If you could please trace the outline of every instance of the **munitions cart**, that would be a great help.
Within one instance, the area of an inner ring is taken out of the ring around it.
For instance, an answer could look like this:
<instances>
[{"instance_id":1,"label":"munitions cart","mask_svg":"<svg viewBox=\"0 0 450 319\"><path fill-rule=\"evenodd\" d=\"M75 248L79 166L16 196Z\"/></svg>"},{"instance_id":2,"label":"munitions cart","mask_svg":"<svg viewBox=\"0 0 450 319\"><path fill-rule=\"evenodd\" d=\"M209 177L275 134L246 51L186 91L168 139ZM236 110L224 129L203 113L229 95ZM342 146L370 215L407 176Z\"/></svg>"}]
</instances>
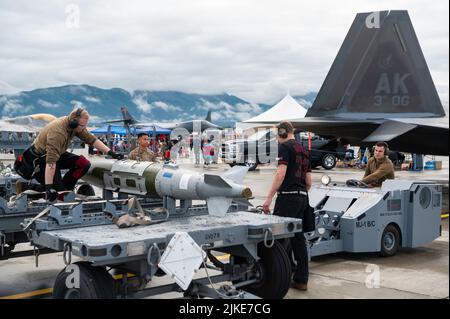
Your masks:
<instances>
[{"instance_id":1,"label":"munitions cart","mask_svg":"<svg viewBox=\"0 0 450 319\"><path fill-rule=\"evenodd\" d=\"M141 298L171 292L182 292L186 297L241 298L248 296L245 292L264 298L283 298L289 289L291 277L291 268L289 258L278 239L291 237L302 229L301 220L261 214L244 210L234 203L225 217L217 217L208 215L206 206L193 205L168 212L144 209L155 224L120 229L111 221L131 211L129 204L116 201L102 200L88 203L61 203L50 206L36 218L25 220L24 227L33 245L63 252L63 258L66 266L56 278L53 293L54 298ZM156 286L152 283L153 277L170 274L173 283ZM67 286L68 278L77 273L79 286ZM217 254L229 254L229 261L220 261ZM194 265L193 255L201 255L200 264ZM162 264L172 258L174 269ZM193 271L197 277L193 279L185 275ZM121 280L113 280L113 273L121 275ZM80 260L72 264L73 256ZM226 283L219 287L215 285L219 283ZM203 271L205 276L199 277Z\"/></svg>"}]
</instances>

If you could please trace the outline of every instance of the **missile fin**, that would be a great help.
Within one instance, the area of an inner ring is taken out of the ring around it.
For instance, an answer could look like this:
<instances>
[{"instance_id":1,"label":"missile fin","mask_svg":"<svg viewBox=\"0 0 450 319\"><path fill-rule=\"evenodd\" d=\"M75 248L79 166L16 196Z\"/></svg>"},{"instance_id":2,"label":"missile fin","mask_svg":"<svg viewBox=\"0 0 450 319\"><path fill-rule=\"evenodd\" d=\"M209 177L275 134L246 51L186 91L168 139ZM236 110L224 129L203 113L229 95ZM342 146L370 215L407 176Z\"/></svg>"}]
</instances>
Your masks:
<instances>
[{"instance_id":1,"label":"missile fin","mask_svg":"<svg viewBox=\"0 0 450 319\"><path fill-rule=\"evenodd\" d=\"M211 215L219 217L224 217L228 210L232 202L232 198L218 197L211 197L207 199L208 212Z\"/></svg>"},{"instance_id":2,"label":"missile fin","mask_svg":"<svg viewBox=\"0 0 450 319\"><path fill-rule=\"evenodd\" d=\"M207 184L213 185L215 186L231 188L232 186L225 180L220 176L216 175L206 174L204 174L204 182Z\"/></svg>"},{"instance_id":3,"label":"missile fin","mask_svg":"<svg viewBox=\"0 0 450 319\"><path fill-rule=\"evenodd\" d=\"M223 174L222 177L231 181L237 184L242 184L245 177L248 171L248 167L246 166L241 166L238 165L234 166Z\"/></svg>"}]
</instances>

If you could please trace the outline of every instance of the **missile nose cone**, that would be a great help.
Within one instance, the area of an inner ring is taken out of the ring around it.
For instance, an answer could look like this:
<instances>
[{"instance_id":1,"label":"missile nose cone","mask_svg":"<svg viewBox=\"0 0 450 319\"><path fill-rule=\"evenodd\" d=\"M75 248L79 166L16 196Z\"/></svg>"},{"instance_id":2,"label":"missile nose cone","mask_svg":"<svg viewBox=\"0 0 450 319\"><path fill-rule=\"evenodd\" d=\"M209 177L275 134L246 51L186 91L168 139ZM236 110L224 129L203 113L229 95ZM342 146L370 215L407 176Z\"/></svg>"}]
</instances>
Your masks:
<instances>
[{"instance_id":1,"label":"missile nose cone","mask_svg":"<svg viewBox=\"0 0 450 319\"><path fill-rule=\"evenodd\" d=\"M252 196L252 192L250 188L248 187L244 187L241 193L242 197L245 198L251 198Z\"/></svg>"}]
</instances>

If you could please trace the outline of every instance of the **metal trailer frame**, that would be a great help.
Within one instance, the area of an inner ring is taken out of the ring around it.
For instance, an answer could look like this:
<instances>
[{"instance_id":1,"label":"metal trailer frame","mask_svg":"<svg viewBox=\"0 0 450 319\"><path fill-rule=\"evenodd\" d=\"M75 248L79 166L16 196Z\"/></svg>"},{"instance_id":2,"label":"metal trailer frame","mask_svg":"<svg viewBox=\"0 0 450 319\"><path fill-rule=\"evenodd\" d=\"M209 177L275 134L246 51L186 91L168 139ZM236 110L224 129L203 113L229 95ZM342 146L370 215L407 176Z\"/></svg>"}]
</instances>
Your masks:
<instances>
[{"instance_id":1,"label":"metal trailer frame","mask_svg":"<svg viewBox=\"0 0 450 319\"><path fill-rule=\"evenodd\" d=\"M23 231L21 224L28 218L32 218L48 207L49 203L43 200L39 201L32 201L33 195L26 192L20 194L12 204L8 200L16 194L14 185L17 181L28 182L19 176L15 175L6 177L0 177L0 189L4 193L0 198L0 260L2 259L32 255L33 251L22 252L15 254L12 253L16 244L29 242L29 239ZM144 208L154 208L162 205L162 198L139 197L139 201ZM64 202L72 202L76 200L81 200L76 196L84 195L82 190L80 194L81 187L92 187L86 183L77 183L78 191L76 195L74 192L68 192L64 194ZM107 191L103 190L103 196L114 203L125 203L124 201L128 199L128 194L119 193L115 197L112 191ZM98 200L96 197L89 197L83 196L83 201L86 203Z\"/></svg>"},{"instance_id":2,"label":"metal trailer frame","mask_svg":"<svg viewBox=\"0 0 450 319\"><path fill-rule=\"evenodd\" d=\"M49 206L47 215L33 220L26 220L25 224L32 223L26 230L33 246L63 252L63 258L66 265L71 265L72 255L79 257L83 264L93 272L106 266L125 274L117 287L118 296L140 298L173 291L182 291L176 284L146 288L146 284L155 276L162 275L158 266L161 256L174 235L179 232L185 232L207 253L214 266L203 264L204 268L222 271L221 275L194 280L185 292L185 296L230 297L245 298L240 288L265 298L282 298L289 288L291 268L288 256L282 247L276 240L291 237L302 230L302 221L298 219L267 215L242 210L241 206L233 204L225 217L211 216L204 205L177 208L169 214L153 214L151 210L146 210L155 222L166 220L157 224L120 229L111 222L111 217L120 217L127 210L112 201L104 200L94 203L63 203ZM270 276L262 268L267 259L276 258L280 260L284 268L278 271L270 269ZM281 281L284 286L276 291L270 287L251 288L253 284L275 280ZM213 256L212 251L231 254L229 263L221 263ZM224 281L232 281L234 286L222 286L219 290L205 285ZM129 290L130 280L134 280L135 284L134 291ZM92 205L102 205L101 209L87 209ZM165 203L176 200L172 198L164 198ZM131 273L135 276L130 279L126 273ZM269 252L280 255L274 257ZM56 278L55 287L59 284Z\"/></svg>"},{"instance_id":3,"label":"metal trailer frame","mask_svg":"<svg viewBox=\"0 0 450 319\"><path fill-rule=\"evenodd\" d=\"M18 198L14 205L10 205L8 202L10 198L17 194L15 186L17 181L26 181L18 175L11 175L9 176L0 176L0 259L9 254L9 252L14 248L15 244L28 241L26 236L23 232L20 224L24 219L34 215L45 207L41 205L32 205L28 208L28 198L26 195Z\"/></svg>"},{"instance_id":4,"label":"metal trailer frame","mask_svg":"<svg viewBox=\"0 0 450 319\"><path fill-rule=\"evenodd\" d=\"M408 247L413 248L430 242L440 236L441 227L442 185L434 182L398 180L386 180L380 188L361 188L338 185L314 187L309 193L310 205L315 208L316 222L316 231L306 234L307 239L311 241L310 252L311 257L340 252L378 252L383 256L393 256L400 247Z\"/></svg>"}]
</instances>

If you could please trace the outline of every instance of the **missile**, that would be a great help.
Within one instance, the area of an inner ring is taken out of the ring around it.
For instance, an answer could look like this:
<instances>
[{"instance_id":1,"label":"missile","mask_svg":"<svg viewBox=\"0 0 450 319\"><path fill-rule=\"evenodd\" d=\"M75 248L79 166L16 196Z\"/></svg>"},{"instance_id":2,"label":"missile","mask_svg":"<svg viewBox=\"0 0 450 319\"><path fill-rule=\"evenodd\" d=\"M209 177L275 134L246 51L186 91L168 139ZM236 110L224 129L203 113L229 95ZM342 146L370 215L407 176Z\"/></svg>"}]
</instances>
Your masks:
<instances>
[{"instance_id":1,"label":"missile","mask_svg":"<svg viewBox=\"0 0 450 319\"><path fill-rule=\"evenodd\" d=\"M233 201L238 203L250 205L248 198L252 197L252 190L242 184L248 170L246 166L235 166L221 175L203 174L179 168L176 164L166 164L150 162L140 162L129 160L98 159L91 162L91 167L82 179L87 182L98 187L108 190L143 196L158 197L168 196L176 199L189 200L206 200L209 214L217 216L224 216Z\"/></svg>"}]
</instances>

